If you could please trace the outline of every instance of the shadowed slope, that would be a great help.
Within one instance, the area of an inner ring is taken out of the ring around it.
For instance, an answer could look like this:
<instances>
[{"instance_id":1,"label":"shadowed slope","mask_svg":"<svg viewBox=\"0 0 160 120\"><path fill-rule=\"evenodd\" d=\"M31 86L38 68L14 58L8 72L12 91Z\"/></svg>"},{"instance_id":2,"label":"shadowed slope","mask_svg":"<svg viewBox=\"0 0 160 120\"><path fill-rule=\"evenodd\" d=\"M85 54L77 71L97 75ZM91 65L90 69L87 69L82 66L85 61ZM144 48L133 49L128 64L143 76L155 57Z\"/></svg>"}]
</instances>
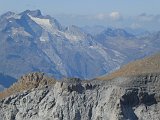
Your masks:
<instances>
[{"instance_id":1,"label":"shadowed slope","mask_svg":"<svg viewBox=\"0 0 160 120\"><path fill-rule=\"evenodd\" d=\"M143 58L145 59L135 61L123 66L123 67L116 71L106 76L103 76L96 79L100 80L107 80L119 77L128 76L132 76L141 74L150 73L156 73L160 72L160 53L146 58Z\"/></svg>"},{"instance_id":2,"label":"shadowed slope","mask_svg":"<svg viewBox=\"0 0 160 120\"><path fill-rule=\"evenodd\" d=\"M7 88L11 86L13 83L17 81L16 79L8 75L6 75L2 73L0 73L0 84Z\"/></svg>"}]
</instances>

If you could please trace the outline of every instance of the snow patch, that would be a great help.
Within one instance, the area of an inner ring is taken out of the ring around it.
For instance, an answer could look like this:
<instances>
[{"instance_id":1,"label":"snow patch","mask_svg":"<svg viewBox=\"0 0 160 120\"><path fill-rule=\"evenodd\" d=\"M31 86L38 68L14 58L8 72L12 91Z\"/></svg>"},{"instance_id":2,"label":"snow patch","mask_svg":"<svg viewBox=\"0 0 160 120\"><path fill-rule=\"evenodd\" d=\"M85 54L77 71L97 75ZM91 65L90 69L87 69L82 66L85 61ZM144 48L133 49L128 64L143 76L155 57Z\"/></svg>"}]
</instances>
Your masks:
<instances>
[{"instance_id":1,"label":"snow patch","mask_svg":"<svg viewBox=\"0 0 160 120\"><path fill-rule=\"evenodd\" d=\"M49 41L48 37L40 37L40 41L42 42L46 42Z\"/></svg>"},{"instance_id":2,"label":"snow patch","mask_svg":"<svg viewBox=\"0 0 160 120\"><path fill-rule=\"evenodd\" d=\"M38 24L43 28L50 30L51 30L53 26L51 25L53 24L51 24L49 19L43 19L35 17L33 17L29 15L29 16L32 20Z\"/></svg>"},{"instance_id":3,"label":"snow patch","mask_svg":"<svg viewBox=\"0 0 160 120\"><path fill-rule=\"evenodd\" d=\"M94 46L92 45L88 47L94 49Z\"/></svg>"},{"instance_id":4,"label":"snow patch","mask_svg":"<svg viewBox=\"0 0 160 120\"><path fill-rule=\"evenodd\" d=\"M40 36L40 41L43 42L47 41L41 37Z\"/></svg>"}]
</instances>

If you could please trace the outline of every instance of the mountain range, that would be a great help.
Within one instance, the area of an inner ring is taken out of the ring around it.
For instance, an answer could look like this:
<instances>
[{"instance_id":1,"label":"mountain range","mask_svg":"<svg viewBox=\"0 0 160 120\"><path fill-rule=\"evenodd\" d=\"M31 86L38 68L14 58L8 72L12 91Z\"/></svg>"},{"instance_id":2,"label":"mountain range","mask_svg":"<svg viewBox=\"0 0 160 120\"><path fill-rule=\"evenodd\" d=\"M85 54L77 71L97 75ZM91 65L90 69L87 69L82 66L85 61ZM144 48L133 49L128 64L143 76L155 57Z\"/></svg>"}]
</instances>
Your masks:
<instances>
[{"instance_id":1,"label":"mountain range","mask_svg":"<svg viewBox=\"0 0 160 120\"><path fill-rule=\"evenodd\" d=\"M91 80L84 81L77 78L70 78L59 81L52 78L48 77L44 74L40 73L31 73L23 76L14 84L11 87L0 93L0 120L10 120L14 119L19 120L45 120L49 119L62 120L158 120L160 117L160 64L160 54L158 54L139 60L130 63L126 65L120 69L114 72L109 75Z\"/></svg>"},{"instance_id":2,"label":"mountain range","mask_svg":"<svg viewBox=\"0 0 160 120\"><path fill-rule=\"evenodd\" d=\"M73 25L66 27L62 25L54 18L48 15L44 16L40 10L31 11L27 10L18 14L12 12L8 12L0 16L0 72L17 79L22 75L34 71L47 73L48 75L53 76L58 79L69 77L76 77L84 79L91 79L111 72L119 68L123 65L131 61L147 56L160 50L159 46L160 40L160 32L156 32L149 35L137 36L123 29L119 29L109 28L105 29L100 32L92 34L89 30L83 30L86 28L81 28Z\"/></svg>"}]
</instances>

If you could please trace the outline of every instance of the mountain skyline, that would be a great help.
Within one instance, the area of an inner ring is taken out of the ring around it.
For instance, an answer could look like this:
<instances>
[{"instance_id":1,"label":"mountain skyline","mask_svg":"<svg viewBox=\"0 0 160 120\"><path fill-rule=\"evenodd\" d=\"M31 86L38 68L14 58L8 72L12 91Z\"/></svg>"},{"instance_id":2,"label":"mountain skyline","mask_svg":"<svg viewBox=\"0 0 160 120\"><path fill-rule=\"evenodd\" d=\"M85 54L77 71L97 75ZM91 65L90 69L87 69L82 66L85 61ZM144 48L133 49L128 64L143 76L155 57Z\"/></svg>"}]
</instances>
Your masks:
<instances>
[{"instance_id":1,"label":"mountain skyline","mask_svg":"<svg viewBox=\"0 0 160 120\"><path fill-rule=\"evenodd\" d=\"M97 25L102 25L107 27L126 28L137 29L141 29L151 31L159 30L160 22L160 14L158 11L160 2L157 0L151 1L147 0L140 0L142 1L137 0L133 1L129 0L118 1L114 0L103 0L99 2L95 0L79 1L69 0L71 1L55 1L57 0L49 1L38 0L33 1L31 0L23 1L19 0L16 2L7 0L5 1L0 0L0 14L2 14L8 11L13 11L17 13L29 9L31 10L40 9L44 14L48 14L58 19L63 25L67 25L67 26L72 24L80 26L84 26L88 25L92 26ZM19 5L19 7L17 7L17 2ZM145 1L145 6L144 4Z\"/></svg>"},{"instance_id":2,"label":"mountain skyline","mask_svg":"<svg viewBox=\"0 0 160 120\"><path fill-rule=\"evenodd\" d=\"M132 32L129 32L123 29L97 27L93 27L95 34L89 34L93 32L88 28L81 28L77 26L73 25L69 26L63 26L59 21L52 17L48 15L43 15L40 10L30 11L32 10L27 10L20 13L8 12L3 14L0 18L0 26L1 44L0 51L1 59L0 67L0 73L4 73L12 77L17 78L24 74L35 71L44 72L54 76L56 78L72 77L76 77L84 79L89 79L103 75L111 72L123 65L131 61L147 56L156 52L160 51L159 44L160 32L149 33L145 33L138 35ZM97 30L101 28L101 31Z\"/></svg>"},{"instance_id":3,"label":"mountain skyline","mask_svg":"<svg viewBox=\"0 0 160 120\"><path fill-rule=\"evenodd\" d=\"M68 77L75 77L88 78L92 77L96 75L103 74L110 70L112 67L116 68L120 65L118 64L123 62L123 55L111 49L107 49L97 42L94 39L91 35L83 31L82 29L75 26L74 25L66 27L62 26L57 20L49 16L43 16L39 10L35 11L27 11L29 10L17 14L10 12L6 13L1 16L1 24L0 28L1 32L0 31L1 37L1 66L2 66L0 71L3 73L6 73L17 78L18 77L25 73L33 71L39 71L52 74L57 78L58 76L63 77L63 76ZM114 62L113 59L119 60ZM23 66L20 65L23 64ZM106 64L106 66L103 65Z\"/></svg>"}]
</instances>

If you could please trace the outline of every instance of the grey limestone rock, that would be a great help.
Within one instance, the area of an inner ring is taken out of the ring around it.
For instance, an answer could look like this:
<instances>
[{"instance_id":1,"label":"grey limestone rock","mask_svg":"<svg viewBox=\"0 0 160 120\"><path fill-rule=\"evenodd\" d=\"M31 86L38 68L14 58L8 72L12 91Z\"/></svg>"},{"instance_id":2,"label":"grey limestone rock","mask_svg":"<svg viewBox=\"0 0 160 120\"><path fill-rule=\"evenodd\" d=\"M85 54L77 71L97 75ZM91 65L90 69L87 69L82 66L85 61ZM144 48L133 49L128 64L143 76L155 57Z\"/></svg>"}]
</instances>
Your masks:
<instances>
[{"instance_id":1,"label":"grey limestone rock","mask_svg":"<svg viewBox=\"0 0 160 120\"><path fill-rule=\"evenodd\" d=\"M122 77L107 81L94 80L90 81L81 81L77 80L77 82L73 81L74 82L68 82L67 80L63 81L57 81L54 86L45 88L38 88L16 94L0 100L0 120L159 120L160 116L160 93L159 95L160 88L160 74L146 74L133 77Z\"/></svg>"}]
</instances>

